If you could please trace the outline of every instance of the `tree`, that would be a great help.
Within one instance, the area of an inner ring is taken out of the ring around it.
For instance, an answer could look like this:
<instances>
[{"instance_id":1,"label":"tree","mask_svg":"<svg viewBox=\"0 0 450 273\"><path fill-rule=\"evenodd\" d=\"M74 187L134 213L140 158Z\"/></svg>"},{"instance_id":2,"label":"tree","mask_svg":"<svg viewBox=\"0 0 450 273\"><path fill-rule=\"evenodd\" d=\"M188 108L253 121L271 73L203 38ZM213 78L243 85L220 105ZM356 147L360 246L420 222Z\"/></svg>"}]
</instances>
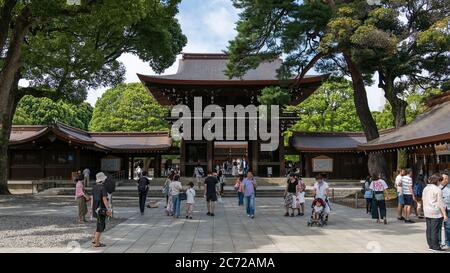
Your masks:
<instances>
[{"instance_id":1,"label":"tree","mask_svg":"<svg viewBox=\"0 0 450 273\"><path fill-rule=\"evenodd\" d=\"M0 158L0 194L7 193L7 149L13 116L18 103L23 96L29 94L39 97L55 96L71 101L80 102L84 99L89 88L115 85L124 79L124 66L116 59L124 53L132 53L149 63L153 70L159 73L172 64L186 42L185 38L175 17L179 0L111 0L105 1L83 0L77 5L69 5L67 0L30 0L26 1L10 0L0 0L0 49L2 53L0 63ZM27 88L19 88L18 82L22 79L28 80L30 84Z\"/></svg>"},{"instance_id":2,"label":"tree","mask_svg":"<svg viewBox=\"0 0 450 273\"><path fill-rule=\"evenodd\" d=\"M144 132L159 131L165 131L169 130L169 125L165 118L169 116L169 109L158 104L141 83L132 83L128 84L120 84L114 88L107 90L97 102L95 106L92 119L89 126L90 131L140 131Z\"/></svg>"},{"instance_id":3,"label":"tree","mask_svg":"<svg viewBox=\"0 0 450 273\"><path fill-rule=\"evenodd\" d=\"M295 125L290 128L290 131L330 132L343 131L361 131L362 127L357 115L353 99L353 91L351 83L347 80L343 79L334 79L326 82L314 93L304 101L298 105L289 108L289 110L296 112L300 119Z\"/></svg>"},{"instance_id":4,"label":"tree","mask_svg":"<svg viewBox=\"0 0 450 273\"><path fill-rule=\"evenodd\" d=\"M427 108L424 102L429 96L438 94L442 92L440 89L429 88L424 90L417 86L412 86L405 94L405 99L407 106L405 110L405 119L406 123L413 121L416 117L424 112ZM379 128L382 129L395 128L396 126L395 118L394 117L391 104L386 103L383 110L379 112L372 112Z\"/></svg>"},{"instance_id":5,"label":"tree","mask_svg":"<svg viewBox=\"0 0 450 273\"><path fill-rule=\"evenodd\" d=\"M385 1L370 12L364 23L352 37L352 41L355 46L354 55L356 60L365 71L369 73L378 72L378 84L384 91L385 97L390 104L395 128L401 127L407 123L407 113L408 104L406 98L410 86L415 85L423 88L438 87L450 79L449 71L450 67L450 2L441 0L415 0L413 1Z\"/></svg>"},{"instance_id":6,"label":"tree","mask_svg":"<svg viewBox=\"0 0 450 273\"><path fill-rule=\"evenodd\" d=\"M248 70L255 67L264 60L271 60L282 54L286 56L283 66L278 72L280 78L290 78L295 76L298 80L290 88L295 90L308 71L314 68L336 74L346 74L351 77L357 114L368 141L379 137L378 129L369 109L365 85L372 75L364 74L360 64L354 56L356 45L353 40L355 34L365 27L364 22L369 18L368 14L377 7L369 5L366 0L353 1L315 0L298 1L294 0L267 0L263 1L241 0L233 0L234 5L242 10L237 25L238 36L227 46L230 58L226 73L229 77L241 76ZM380 174L384 177L388 177L386 163L384 157L380 154L370 153L368 161L368 169L371 174Z\"/></svg>"},{"instance_id":7,"label":"tree","mask_svg":"<svg viewBox=\"0 0 450 273\"><path fill-rule=\"evenodd\" d=\"M36 98L27 94L20 101L17 107L13 120L13 124L20 125L49 125L57 121L85 130L87 130L91 118L93 109L91 105L85 102L76 105L60 100L55 102L48 98Z\"/></svg>"}]
</instances>

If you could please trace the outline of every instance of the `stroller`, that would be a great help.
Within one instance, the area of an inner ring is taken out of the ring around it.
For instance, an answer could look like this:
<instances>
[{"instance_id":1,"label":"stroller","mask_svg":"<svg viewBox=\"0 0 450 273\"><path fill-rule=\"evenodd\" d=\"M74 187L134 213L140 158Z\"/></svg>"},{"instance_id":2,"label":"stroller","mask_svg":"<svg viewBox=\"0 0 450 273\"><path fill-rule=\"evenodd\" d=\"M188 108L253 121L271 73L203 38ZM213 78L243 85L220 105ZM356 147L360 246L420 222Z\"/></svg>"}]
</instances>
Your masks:
<instances>
[{"instance_id":1,"label":"stroller","mask_svg":"<svg viewBox=\"0 0 450 273\"><path fill-rule=\"evenodd\" d=\"M316 225L320 227L322 227L327 224L328 220L328 214L326 211L327 204L326 203L323 199L319 198L315 198L312 203L312 212L311 217L307 224L308 226L312 226Z\"/></svg>"}]
</instances>

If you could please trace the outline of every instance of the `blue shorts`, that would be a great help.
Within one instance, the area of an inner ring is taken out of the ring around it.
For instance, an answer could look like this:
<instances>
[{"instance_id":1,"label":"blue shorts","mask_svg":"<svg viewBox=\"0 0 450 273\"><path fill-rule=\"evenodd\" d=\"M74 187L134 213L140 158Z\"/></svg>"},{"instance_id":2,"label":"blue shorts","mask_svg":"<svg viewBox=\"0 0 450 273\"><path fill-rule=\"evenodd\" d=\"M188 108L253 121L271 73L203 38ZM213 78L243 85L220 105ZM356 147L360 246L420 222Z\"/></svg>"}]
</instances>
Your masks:
<instances>
[{"instance_id":1,"label":"blue shorts","mask_svg":"<svg viewBox=\"0 0 450 273\"><path fill-rule=\"evenodd\" d=\"M400 195L397 191L398 203L399 205L403 205L405 204L404 199L404 198L403 194Z\"/></svg>"},{"instance_id":2,"label":"blue shorts","mask_svg":"<svg viewBox=\"0 0 450 273\"><path fill-rule=\"evenodd\" d=\"M407 206L412 206L413 204L413 195L408 194L404 194L403 197L404 205Z\"/></svg>"}]
</instances>

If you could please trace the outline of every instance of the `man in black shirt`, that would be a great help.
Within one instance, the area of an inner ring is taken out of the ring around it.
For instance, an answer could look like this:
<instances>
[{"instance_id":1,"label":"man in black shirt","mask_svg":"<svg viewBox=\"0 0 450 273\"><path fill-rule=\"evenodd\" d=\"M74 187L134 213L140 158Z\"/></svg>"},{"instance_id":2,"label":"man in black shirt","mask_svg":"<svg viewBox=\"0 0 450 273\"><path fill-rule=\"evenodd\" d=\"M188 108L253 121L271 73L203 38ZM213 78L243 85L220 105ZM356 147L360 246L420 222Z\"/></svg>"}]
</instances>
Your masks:
<instances>
[{"instance_id":1,"label":"man in black shirt","mask_svg":"<svg viewBox=\"0 0 450 273\"><path fill-rule=\"evenodd\" d=\"M93 241L94 247L104 247L105 245L100 242L100 237L101 233L105 230L106 224L106 217L112 216L112 214L107 197L107 192L103 184L107 178L103 172L101 172L96 175L96 180L97 184L93 187L92 191L92 195L93 200L92 207L93 216L97 218L97 226Z\"/></svg>"},{"instance_id":2,"label":"man in black shirt","mask_svg":"<svg viewBox=\"0 0 450 273\"><path fill-rule=\"evenodd\" d=\"M147 171L143 171L142 173L142 177L138 180L138 190L139 200L139 204L141 215L144 215L145 205L146 200L149 188L149 178L147 177L148 173Z\"/></svg>"},{"instance_id":3,"label":"man in black shirt","mask_svg":"<svg viewBox=\"0 0 450 273\"><path fill-rule=\"evenodd\" d=\"M214 216L214 202L217 201L217 185L218 181L217 177L213 175L211 171L208 171L208 175L204 182L205 186L205 196L207 203L207 207L208 211L207 215Z\"/></svg>"}]
</instances>

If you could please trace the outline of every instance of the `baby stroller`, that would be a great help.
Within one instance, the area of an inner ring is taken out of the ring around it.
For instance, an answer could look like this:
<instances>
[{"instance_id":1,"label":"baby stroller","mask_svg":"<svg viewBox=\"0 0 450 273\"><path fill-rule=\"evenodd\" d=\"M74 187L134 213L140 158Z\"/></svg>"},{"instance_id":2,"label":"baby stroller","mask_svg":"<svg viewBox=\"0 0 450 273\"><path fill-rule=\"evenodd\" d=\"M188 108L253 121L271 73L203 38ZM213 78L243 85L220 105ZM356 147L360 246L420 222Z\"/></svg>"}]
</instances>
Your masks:
<instances>
[{"instance_id":1,"label":"baby stroller","mask_svg":"<svg viewBox=\"0 0 450 273\"><path fill-rule=\"evenodd\" d=\"M316 225L320 227L322 227L327 224L328 219L328 215L326 212L326 208L327 204L326 203L323 199L319 198L315 198L313 202L312 203L312 212L311 217L307 224L308 226L312 226Z\"/></svg>"}]
</instances>

